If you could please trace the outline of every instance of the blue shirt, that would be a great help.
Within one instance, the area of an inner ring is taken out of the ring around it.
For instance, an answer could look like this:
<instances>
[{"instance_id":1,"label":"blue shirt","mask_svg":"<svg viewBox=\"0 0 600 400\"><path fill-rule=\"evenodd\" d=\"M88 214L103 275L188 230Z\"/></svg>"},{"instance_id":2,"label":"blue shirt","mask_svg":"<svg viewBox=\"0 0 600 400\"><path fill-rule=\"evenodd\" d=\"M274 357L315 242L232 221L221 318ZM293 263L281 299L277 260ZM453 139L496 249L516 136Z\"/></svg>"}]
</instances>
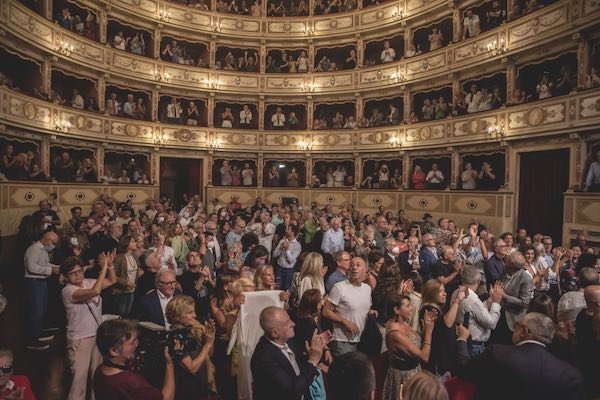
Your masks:
<instances>
[{"instance_id":1,"label":"blue shirt","mask_svg":"<svg viewBox=\"0 0 600 400\"><path fill-rule=\"evenodd\" d=\"M336 253L344 250L344 235L342 229L337 229L337 233L332 227L323 234L323 239L321 247L322 251L325 253L335 254Z\"/></svg>"},{"instance_id":2,"label":"blue shirt","mask_svg":"<svg viewBox=\"0 0 600 400\"><path fill-rule=\"evenodd\" d=\"M333 287L336 284L347 279L347 276L336 269L328 278L325 284L325 286L326 292L330 292Z\"/></svg>"}]
</instances>

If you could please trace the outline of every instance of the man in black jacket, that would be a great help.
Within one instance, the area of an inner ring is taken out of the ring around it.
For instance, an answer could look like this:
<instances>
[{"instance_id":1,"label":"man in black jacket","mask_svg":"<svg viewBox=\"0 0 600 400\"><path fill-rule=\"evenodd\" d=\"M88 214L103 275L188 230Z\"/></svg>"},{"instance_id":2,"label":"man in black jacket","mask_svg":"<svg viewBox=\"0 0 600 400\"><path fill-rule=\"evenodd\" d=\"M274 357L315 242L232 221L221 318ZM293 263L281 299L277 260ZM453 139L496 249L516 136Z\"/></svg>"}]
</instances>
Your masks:
<instances>
[{"instance_id":1,"label":"man in black jacket","mask_svg":"<svg viewBox=\"0 0 600 400\"><path fill-rule=\"evenodd\" d=\"M495 400L507 399L516 400L534 399L555 400L585 400L583 379L579 371L569 364L552 355L546 348L552 341L555 330L552 320L541 313L529 313L515 323L513 334L513 345L491 345L479 356L471 358L467 343L469 331L461 325L457 328L458 333L457 354L460 377L476 384L476 399Z\"/></svg>"},{"instance_id":2,"label":"man in black jacket","mask_svg":"<svg viewBox=\"0 0 600 400\"><path fill-rule=\"evenodd\" d=\"M321 334L315 334L307 348L307 357L294 348L292 339L294 335L294 325L289 316L283 309L276 307L267 307L260 313L260 325L264 332L256 347L251 360L251 370L253 378L255 396L256 400L277 400L310 399L309 387L318 375L318 364L325 348L332 335L327 331Z\"/></svg>"}]
</instances>

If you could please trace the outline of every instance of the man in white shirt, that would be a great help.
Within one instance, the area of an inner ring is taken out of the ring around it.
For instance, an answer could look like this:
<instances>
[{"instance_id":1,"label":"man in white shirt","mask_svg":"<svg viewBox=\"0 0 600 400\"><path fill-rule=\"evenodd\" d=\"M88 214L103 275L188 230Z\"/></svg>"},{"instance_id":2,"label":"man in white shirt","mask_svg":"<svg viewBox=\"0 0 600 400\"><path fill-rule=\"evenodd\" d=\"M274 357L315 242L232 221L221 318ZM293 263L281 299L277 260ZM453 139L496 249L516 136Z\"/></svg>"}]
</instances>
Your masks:
<instances>
[{"instance_id":1,"label":"man in white shirt","mask_svg":"<svg viewBox=\"0 0 600 400\"><path fill-rule=\"evenodd\" d=\"M53 251L59 239L58 235L53 232L46 232L40 240L29 246L25 253L24 258L25 274L24 287L27 306L26 319L27 319L26 332L28 342L27 348L31 350L46 350L50 347L45 342L53 340L54 335L42 335L42 328L47 307L48 299L48 288L47 279L50 275L59 273L59 266L50 263L49 253Z\"/></svg>"},{"instance_id":2,"label":"man in white shirt","mask_svg":"<svg viewBox=\"0 0 600 400\"><path fill-rule=\"evenodd\" d=\"M124 115L131 118L135 117L135 103L133 94L128 94L127 101L124 105L123 107L123 111Z\"/></svg>"},{"instance_id":3,"label":"man in white shirt","mask_svg":"<svg viewBox=\"0 0 600 400\"><path fill-rule=\"evenodd\" d=\"M467 113L475 113L479 111L479 107L482 99L482 95L478 88L476 84L472 84L470 88L470 92L466 95L465 100L467 107Z\"/></svg>"},{"instance_id":4,"label":"man in white shirt","mask_svg":"<svg viewBox=\"0 0 600 400\"><path fill-rule=\"evenodd\" d=\"M272 248L273 238L276 229L275 225L271 223L271 217L269 211L263 211L260 215L260 222L255 223L251 225L249 231L256 233L259 239L259 244L263 246L267 249L270 255Z\"/></svg>"},{"instance_id":5,"label":"man in white shirt","mask_svg":"<svg viewBox=\"0 0 600 400\"><path fill-rule=\"evenodd\" d=\"M239 115L240 117L240 127L244 129L248 129L251 127L252 117L253 119L252 111L250 110L248 105L244 105L242 110L241 110Z\"/></svg>"},{"instance_id":6,"label":"man in white shirt","mask_svg":"<svg viewBox=\"0 0 600 400\"><path fill-rule=\"evenodd\" d=\"M244 220L239 217L230 231L226 236L225 241L228 249L229 248L241 241L241 237L242 237L246 230L246 224Z\"/></svg>"},{"instance_id":7,"label":"man in white shirt","mask_svg":"<svg viewBox=\"0 0 600 400\"><path fill-rule=\"evenodd\" d=\"M334 322L332 350L334 357L353 351L357 351L357 346L366 324L367 315L371 312L371 287L363 282L367 273L367 265L365 260L360 257L353 257L351 262L348 279L335 284L330 292L323 308L323 316Z\"/></svg>"},{"instance_id":8,"label":"man in white shirt","mask_svg":"<svg viewBox=\"0 0 600 400\"><path fill-rule=\"evenodd\" d=\"M390 47L390 42L386 40L384 43L384 48L381 54L381 59L382 63L386 63L393 62L396 56L395 50L394 49Z\"/></svg>"},{"instance_id":9,"label":"man in white shirt","mask_svg":"<svg viewBox=\"0 0 600 400\"><path fill-rule=\"evenodd\" d=\"M480 20L478 15L474 14L472 9L467 9L465 17L463 21L463 35L462 39L471 38L478 35L481 31L480 26Z\"/></svg>"},{"instance_id":10,"label":"man in white shirt","mask_svg":"<svg viewBox=\"0 0 600 400\"><path fill-rule=\"evenodd\" d=\"M485 345L489 338L492 330L495 328L500 316L502 296L504 292L501 285L497 282L490 290L490 297L485 303L481 301L476 293L481 277L481 273L477 267L467 266L461 272L461 281L463 286L467 287L468 293L466 297L459 303L459 309L456 315L456 323L461 323L465 320L464 315L469 312L469 328L471 335L472 352L473 356L483 353ZM455 299L459 289L457 289L452 296L451 302Z\"/></svg>"},{"instance_id":11,"label":"man in white shirt","mask_svg":"<svg viewBox=\"0 0 600 400\"><path fill-rule=\"evenodd\" d=\"M171 100L170 104L167 105L167 122L177 124L181 122L181 115L183 111L181 106L180 104L175 97L172 97Z\"/></svg>"},{"instance_id":12,"label":"man in white shirt","mask_svg":"<svg viewBox=\"0 0 600 400\"><path fill-rule=\"evenodd\" d=\"M282 112L282 108L278 107L275 114L271 117L272 127L275 129L283 129L285 125L286 118L284 114Z\"/></svg>"},{"instance_id":13,"label":"man in white shirt","mask_svg":"<svg viewBox=\"0 0 600 400\"><path fill-rule=\"evenodd\" d=\"M286 237L279 242L273 253L273 257L277 259L277 262L280 268L278 269L280 289L287 290L291 287L296 261L302 250L300 243L297 240L299 229L296 225L288 225L286 231Z\"/></svg>"},{"instance_id":14,"label":"man in white shirt","mask_svg":"<svg viewBox=\"0 0 600 400\"><path fill-rule=\"evenodd\" d=\"M426 180L428 185L428 189L432 190L436 190L443 189L444 177L442 173L439 169L437 164L434 163L432 166L432 170L429 171L426 177Z\"/></svg>"},{"instance_id":15,"label":"man in white shirt","mask_svg":"<svg viewBox=\"0 0 600 400\"><path fill-rule=\"evenodd\" d=\"M82 96L79 93L77 89L73 89L73 96L71 102L71 104L73 108L82 109L84 108L84 100Z\"/></svg>"},{"instance_id":16,"label":"man in white shirt","mask_svg":"<svg viewBox=\"0 0 600 400\"><path fill-rule=\"evenodd\" d=\"M340 228L340 222L339 218L333 218L330 223L331 227L323 234L323 238L321 246L321 250L325 253L329 254L333 257L335 254L344 250L344 243L343 232Z\"/></svg>"}]
</instances>

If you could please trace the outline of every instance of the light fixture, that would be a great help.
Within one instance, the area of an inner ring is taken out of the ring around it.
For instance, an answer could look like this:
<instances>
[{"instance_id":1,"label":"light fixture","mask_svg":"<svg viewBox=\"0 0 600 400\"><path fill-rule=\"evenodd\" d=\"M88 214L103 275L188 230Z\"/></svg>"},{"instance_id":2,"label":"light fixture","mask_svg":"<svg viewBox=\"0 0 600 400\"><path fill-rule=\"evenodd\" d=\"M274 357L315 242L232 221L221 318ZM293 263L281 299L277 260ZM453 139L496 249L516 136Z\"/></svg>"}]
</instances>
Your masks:
<instances>
[{"instance_id":1,"label":"light fixture","mask_svg":"<svg viewBox=\"0 0 600 400\"><path fill-rule=\"evenodd\" d=\"M508 47L506 45L504 38L501 38L499 43L496 39L492 41L487 44L486 49L490 57L494 57L505 53L508 51Z\"/></svg>"},{"instance_id":2,"label":"light fixture","mask_svg":"<svg viewBox=\"0 0 600 400\"><path fill-rule=\"evenodd\" d=\"M166 11L166 7L164 10L159 10L158 17L159 20L162 21L166 22L170 21L171 17L171 13Z\"/></svg>"},{"instance_id":3,"label":"light fixture","mask_svg":"<svg viewBox=\"0 0 600 400\"><path fill-rule=\"evenodd\" d=\"M491 139L493 139L501 141L505 140L507 136L507 132L504 129L504 128L494 124L489 126L488 126L487 130L489 135Z\"/></svg>"},{"instance_id":4,"label":"light fixture","mask_svg":"<svg viewBox=\"0 0 600 400\"><path fill-rule=\"evenodd\" d=\"M398 8L393 11L392 16L394 20L399 20L404 18L404 13L402 8Z\"/></svg>"},{"instance_id":5,"label":"light fixture","mask_svg":"<svg viewBox=\"0 0 600 400\"><path fill-rule=\"evenodd\" d=\"M312 151L314 144L314 142L310 139L303 139L298 142L298 145L302 151L308 152Z\"/></svg>"},{"instance_id":6,"label":"light fixture","mask_svg":"<svg viewBox=\"0 0 600 400\"><path fill-rule=\"evenodd\" d=\"M167 136L161 131L157 131L154 136L153 140L155 145L159 146L161 145L165 145L167 142Z\"/></svg>"},{"instance_id":7,"label":"light fixture","mask_svg":"<svg viewBox=\"0 0 600 400\"><path fill-rule=\"evenodd\" d=\"M58 122L56 123L54 129L55 131L65 133L69 131L71 127L71 124L69 120L64 120L60 122Z\"/></svg>"},{"instance_id":8,"label":"light fixture","mask_svg":"<svg viewBox=\"0 0 600 400\"><path fill-rule=\"evenodd\" d=\"M207 140L207 146L209 149L209 150L213 151L219 148L221 144L221 140L215 136L210 136Z\"/></svg>"},{"instance_id":9,"label":"light fixture","mask_svg":"<svg viewBox=\"0 0 600 400\"><path fill-rule=\"evenodd\" d=\"M74 47L73 45L69 45L67 42L61 41L57 51L60 54L67 57L71 56L74 51Z\"/></svg>"},{"instance_id":10,"label":"light fixture","mask_svg":"<svg viewBox=\"0 0 600 400\"><path fill-rule=\"evenodd\" d=\"M392 148L397 148L402 147L402 142L399 134L395 134L397 135L392 135L389 140L389 142Z\"/></svg>"}]
</instances>

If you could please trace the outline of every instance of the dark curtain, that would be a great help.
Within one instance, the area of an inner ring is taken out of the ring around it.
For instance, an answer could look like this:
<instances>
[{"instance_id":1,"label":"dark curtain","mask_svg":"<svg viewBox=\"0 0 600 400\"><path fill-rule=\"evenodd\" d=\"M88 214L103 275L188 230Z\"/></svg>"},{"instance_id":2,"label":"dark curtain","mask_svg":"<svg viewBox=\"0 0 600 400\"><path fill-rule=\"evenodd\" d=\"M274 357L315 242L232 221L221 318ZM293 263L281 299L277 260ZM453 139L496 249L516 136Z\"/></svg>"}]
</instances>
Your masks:
<instances>
[{"instance_id":1,"label":"dark curtain","mask_svg":"<svg viewBox=\"0 0 600 400\"><path fill-rule=\"evenodd\" d=\"M564 149L548 151L521 153L520 158L520 179L518 196L519 200L518 213L518 227L524 227L531 236L538 232L552 236L556 244L560 243L562 236L563 214L563 194L568 187L569 171L569 149Z\"/></svg>"},{"instance_id":2,"label":"dark curtain","mask_svg":"<svg viewBox=\"0 0 600 400\"><path fill-rule=\"evenodd\" d=\"M161 195L171 196L176 205L180 204L184 193L191 195L199 194L203 198L203 193L201 189L201 176L202 160L196 159L179 158L161 157L160 162L160 189Z\"/></svg>"}]
</instances>

